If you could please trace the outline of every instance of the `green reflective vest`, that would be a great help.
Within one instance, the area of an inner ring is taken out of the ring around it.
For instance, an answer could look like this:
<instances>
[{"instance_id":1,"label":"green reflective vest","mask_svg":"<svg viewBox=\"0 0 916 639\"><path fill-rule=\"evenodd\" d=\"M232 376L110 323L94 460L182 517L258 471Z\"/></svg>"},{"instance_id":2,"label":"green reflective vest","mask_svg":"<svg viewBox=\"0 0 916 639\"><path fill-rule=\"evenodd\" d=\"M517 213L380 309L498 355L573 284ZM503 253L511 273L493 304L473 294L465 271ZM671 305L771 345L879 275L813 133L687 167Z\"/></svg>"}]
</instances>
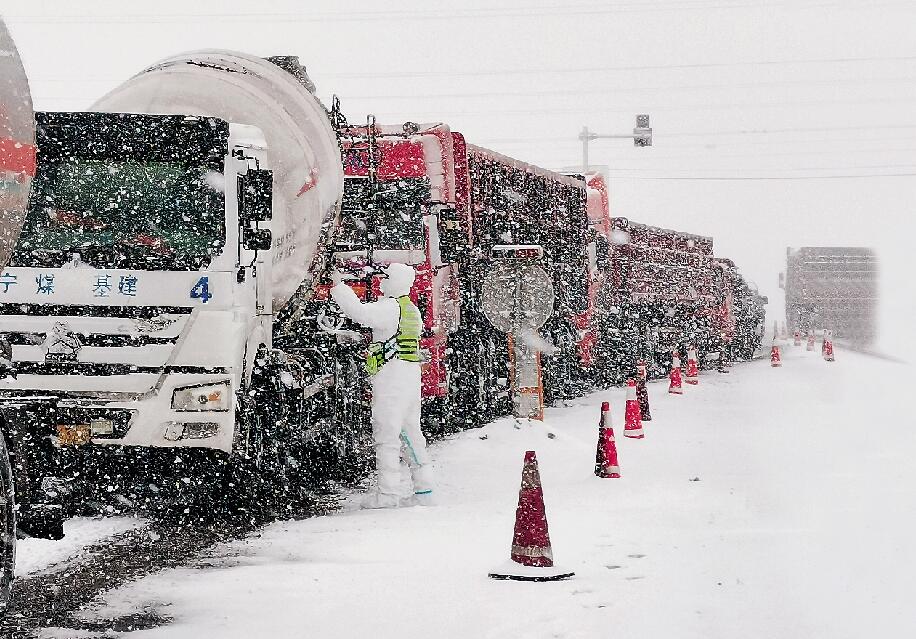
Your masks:
<instances>
[{"instance_id":1,"label":"green reflective vest","mask_svg":"<svg viewBox=\"0 0 916 639\"><path fill-rule=\"evenodd\" d=\"M397 298L399 306L399 322L396 334L384 342L372 342L369 347L366 359L366 370L371 375L377 373L385 363L395 358L411 362L421 362L419 343L422 328L422 316L407 294Z\"/></svg>"}]
</instances>

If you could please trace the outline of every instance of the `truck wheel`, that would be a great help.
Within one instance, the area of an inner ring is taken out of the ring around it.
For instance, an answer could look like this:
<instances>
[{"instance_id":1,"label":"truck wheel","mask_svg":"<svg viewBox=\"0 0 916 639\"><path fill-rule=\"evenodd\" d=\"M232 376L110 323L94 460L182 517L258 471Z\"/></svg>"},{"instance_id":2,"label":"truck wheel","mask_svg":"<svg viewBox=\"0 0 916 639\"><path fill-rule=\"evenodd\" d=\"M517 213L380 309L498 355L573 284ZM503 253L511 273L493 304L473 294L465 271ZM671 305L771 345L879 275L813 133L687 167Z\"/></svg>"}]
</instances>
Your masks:
<instances>
[{"instance_id":1,"label":"truck wheel","mask_svg":"<svg viewBox=\"0 0 916 639\"><path fill-rule=\"evenodd\" d=\"M0 613L5 610L9 600L14 576L16 541L16 530L14 492L12 474L4 438L0 433L0 554L0 608Z\"/></svg>"}]
</instances>

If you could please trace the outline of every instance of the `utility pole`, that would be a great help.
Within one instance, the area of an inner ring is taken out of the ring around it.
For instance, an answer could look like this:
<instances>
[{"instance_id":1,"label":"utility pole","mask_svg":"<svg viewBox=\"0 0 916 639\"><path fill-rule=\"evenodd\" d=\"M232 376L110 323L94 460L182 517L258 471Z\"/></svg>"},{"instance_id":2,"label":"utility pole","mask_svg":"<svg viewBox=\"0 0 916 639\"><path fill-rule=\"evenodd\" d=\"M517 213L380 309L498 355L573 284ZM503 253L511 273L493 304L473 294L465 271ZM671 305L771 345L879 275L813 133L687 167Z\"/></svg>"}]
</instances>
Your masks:
<instances>
[{"instance_id":1,"label":"utility pole","mask_svg":"<svg viewBox=\"0 0 916 639\"><path fill-rule=\"evenodd\" d=\"M598 134L589 130L587 126L584 125L578 137L582 142L582 168L583 174L587 174L589 169L588 146L589 141L597 139L633 139L634 146L641 147L652 146L652 129L650 126L648 114L640 114L636 116L636 126L633 130L633 134Z\"/></svg>"}]
</instances>

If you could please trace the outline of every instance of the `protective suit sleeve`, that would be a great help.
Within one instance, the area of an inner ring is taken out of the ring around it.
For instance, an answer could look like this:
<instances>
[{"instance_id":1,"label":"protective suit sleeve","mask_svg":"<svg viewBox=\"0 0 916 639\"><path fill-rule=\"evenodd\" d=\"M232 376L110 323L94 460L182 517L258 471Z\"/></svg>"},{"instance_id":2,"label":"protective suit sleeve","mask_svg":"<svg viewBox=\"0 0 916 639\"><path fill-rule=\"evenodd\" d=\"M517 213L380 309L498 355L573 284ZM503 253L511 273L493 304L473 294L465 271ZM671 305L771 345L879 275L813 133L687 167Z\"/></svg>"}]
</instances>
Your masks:
<instances>
[{"instance_id":1,"label":"protective suit sleeve","mask_svg":"<svg viewBox=\"0 0 916 639\"><path fill-rule=\"evenodd\" d=\"M353 290L346 284L342 282L335 285L329 292L344 314L354 321L364 326L374 329L381 329L385 323L385 314L381 309L386 305L381 302L361 302Z\"/></svg>"}]
</instances>

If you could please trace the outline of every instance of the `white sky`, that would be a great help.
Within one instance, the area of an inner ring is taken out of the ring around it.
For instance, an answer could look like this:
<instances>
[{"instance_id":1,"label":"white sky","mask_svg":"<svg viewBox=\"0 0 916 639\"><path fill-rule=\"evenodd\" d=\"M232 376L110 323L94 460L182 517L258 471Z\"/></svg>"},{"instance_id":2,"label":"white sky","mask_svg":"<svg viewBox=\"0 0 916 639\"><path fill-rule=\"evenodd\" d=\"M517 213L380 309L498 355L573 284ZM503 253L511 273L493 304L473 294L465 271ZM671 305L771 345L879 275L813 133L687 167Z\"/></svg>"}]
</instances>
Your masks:
<instances>
[{"instance_id":1,"label":"white sky","mask_svg":"<svg viewBox=\"0 0 916 639\"><path fill-rule=\"evenodd\" d=\"M629 132L638 111L651 114L655 147L638 150L622 139L592 142L591 162L609 166L613 212L639 221L714 236L717 254L732 257L772 300L770 311L782 311L781 293L775 284L788 245L872 245L878 247L884 268L885 314L913 308L916 291L907 274L916 184L916 3L911 0L532 0L368 2L160 0L156 2L0 0L0 9L21 52L38 110L80 110L124 79L158 59L185 50L219 47L265 55L298 54L326 99L336 92L352 122L374 112L381 122L446 121L473 142L549 168L581 163L581 146L576 137L583 124L600 133Z\"/></svg>"}]
</instances>

